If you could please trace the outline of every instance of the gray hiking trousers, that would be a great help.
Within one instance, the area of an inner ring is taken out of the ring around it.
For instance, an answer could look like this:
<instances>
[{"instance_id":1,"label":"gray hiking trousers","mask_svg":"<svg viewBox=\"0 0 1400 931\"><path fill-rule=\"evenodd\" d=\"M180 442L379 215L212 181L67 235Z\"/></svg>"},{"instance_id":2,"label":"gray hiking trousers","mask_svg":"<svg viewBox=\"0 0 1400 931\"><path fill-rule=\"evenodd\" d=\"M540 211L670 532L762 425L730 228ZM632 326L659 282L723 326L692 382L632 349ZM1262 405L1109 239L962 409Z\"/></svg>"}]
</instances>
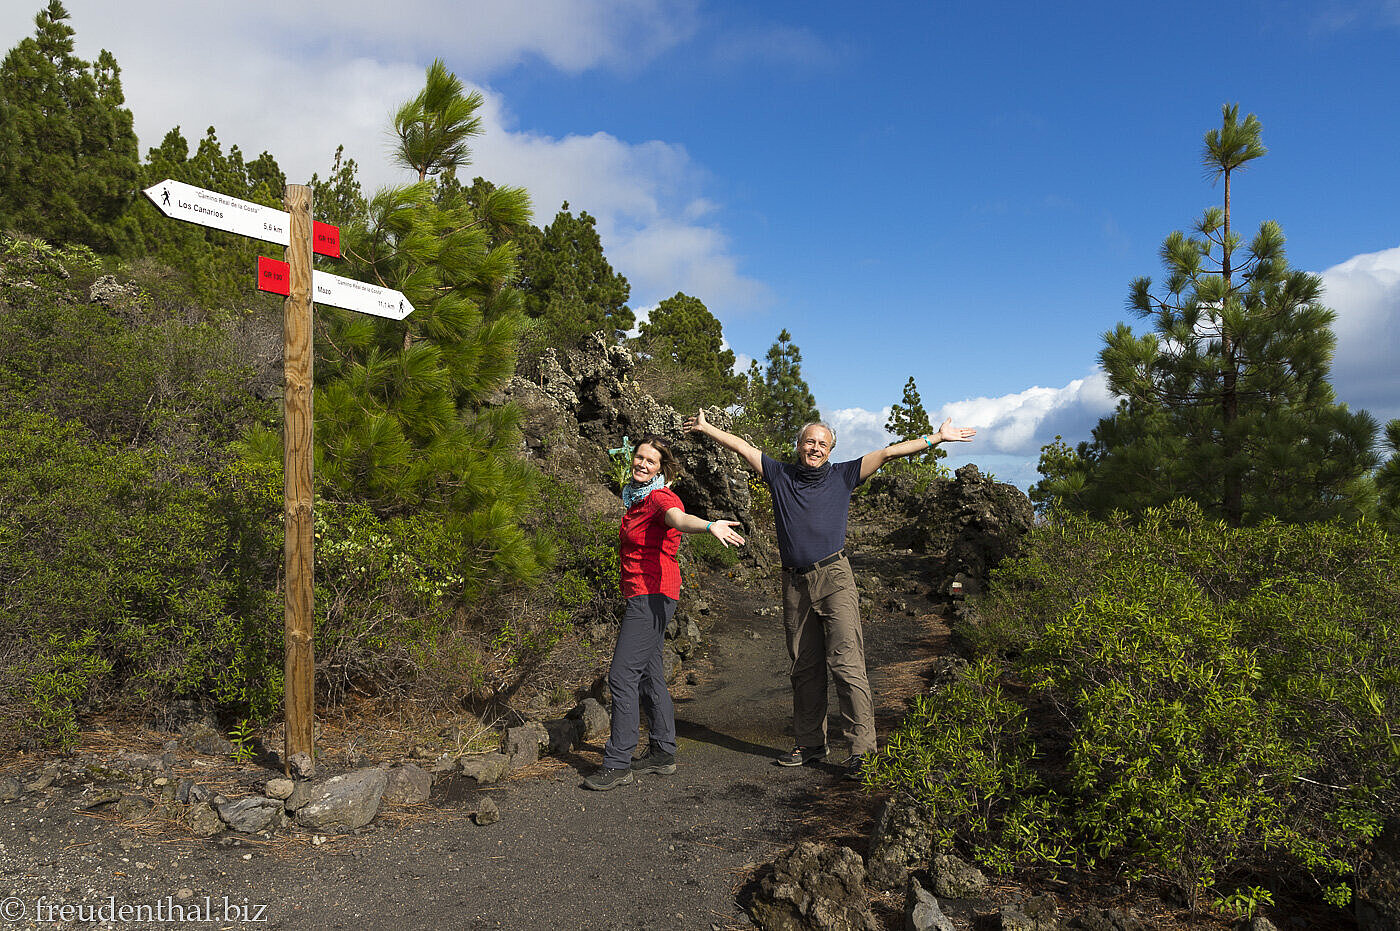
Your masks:
<instances>
[{"instance_id":1,"label":"gray hiking trousers","mask_svg":"<svg viewBox=\"0 0 1400 931\"><path fill-rule=\"evenodd\" d=\"M793 691L794 735L797 746L813 747L826 745L828 700L827 669L831 670L837 695L840 732L849 742L852 754L872 753L876 748L872 697L867 675L858 594L849 560L843 556L832 564L800 574L792 569L783 570L784 622L791 665L789 673Z\"/></svg>"}]
</instances>

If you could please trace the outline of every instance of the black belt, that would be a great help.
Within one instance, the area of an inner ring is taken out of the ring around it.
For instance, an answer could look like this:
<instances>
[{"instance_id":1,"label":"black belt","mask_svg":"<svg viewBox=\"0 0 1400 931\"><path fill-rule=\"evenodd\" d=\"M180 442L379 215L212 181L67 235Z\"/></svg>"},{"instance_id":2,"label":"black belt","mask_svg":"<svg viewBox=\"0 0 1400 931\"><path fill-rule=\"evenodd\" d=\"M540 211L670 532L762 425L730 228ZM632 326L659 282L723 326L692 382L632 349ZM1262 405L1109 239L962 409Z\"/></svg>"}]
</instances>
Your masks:
<instances>
[{"instance_id":1,"label":"black belt","mask_svg":"<svg viewBox=\"0 0 1400 931\"><path fill-rule=\"evenodd\" d=\"M804 575L816 570L832 564L845 557L844 549L842 549L812 564L801 567L782 567L787 571L800 575Z\"/></svg>"}]
</instances>

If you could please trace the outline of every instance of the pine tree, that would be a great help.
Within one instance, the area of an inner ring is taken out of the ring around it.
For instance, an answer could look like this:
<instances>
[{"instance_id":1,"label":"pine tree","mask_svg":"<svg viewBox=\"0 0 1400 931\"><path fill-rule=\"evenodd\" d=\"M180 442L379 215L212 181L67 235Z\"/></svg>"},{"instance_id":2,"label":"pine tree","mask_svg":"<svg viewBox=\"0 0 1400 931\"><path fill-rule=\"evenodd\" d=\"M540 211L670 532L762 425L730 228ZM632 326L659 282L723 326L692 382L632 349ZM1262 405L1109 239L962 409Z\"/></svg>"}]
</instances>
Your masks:
<instances>
[{"instance_id":1,"label":"pine tree","mask_svg":"<svg viewBox=\"0 0 1400 931\"><path fill-rule=\"evenodd\" d=\"M73 55L75 31L67 23L69 14L58 0L53 0L35 17L36 33L12 48L0 65L0 228L17 228L56 243L82 243L102 252L123 251L131 244L120 218L137 193L139 161L131 111L125 109L119 69L114 57L104 49L93 66Z\"/></svg>"},{"instance_id":2,"label":"pine tree","mask_svg":"<svg viewBox=\"0 0 1400 931\"><path fill-rule=\"evenodd\" d=\"M439 183L440 194L449 194L460 189L460 195L478 218L492 248L513 240L519 249L523 236L529 231L535 231L527 215L522 216L518 209L519 199L525 195L522 189L499 186L480 177L474 178L470 187L462 187L454 176ZM526 257L522 252L517 261L517 266L523 269ZM521 283L517 278L517 290Z\"/></svg>"},{"instance_id":3,"label":"pine tree","mask_svg":"<svg viewBox=\"0 0 1400 931\"><path fill-rule=\"evenodd\" d=\"M914 377L910 375L904 387L901 403L891 405L891 412L885 425L885 430L895 435L899 441L903 441L932 434L934 430L921 400ZM929 470L931 475L946 474L945 467L935 465L937 461L947 456L946 450L940 445L928 450L926 454L914 458L897 460L889 465L898 470L917 473Z\"/></svg>"},{"instance_id":4,"label":"pine tree","mask_svg":"<svg viewBox=\"0 0 1400 931\"><path fill-rule=\"evenodd\" d=\"M324 181L315 172L310 182L317 220L339 226L364 225L367 219L368 207L358 175L358 166L354 158L345 158L344 145L337 147L330 173Z\"/></svg>"},{"instance_id":5,"label":"pine tree","mask_svg":"<svg viewBox=\"0 0 1400 931\"><path fill-rule=\"evenodd\" d=\"M465 95L461 80L449 71L442 59L436 59L427 70L425 86L418 96L401 107L394 117L394 130L399 142L392 155L398 163L418 173L420 183L430 176L455 177L456 171L470 163L470 139L481 132L481 121L476 111L484 104L484 97L475 91Z\"/></svg>"},{"instance_id":6,"label":"pine tree","mask_svg":"<svg viewBox=\"0 0 1400 931\"><path fill-rule=\"evenodd\" d=\"M1041 447L1037 470L1043 479L1029 489L1028 496L1039 513L1050 512L1062 507L1072 511L1082 511L1086 509L1082 499L1087 485L1086 470L1083 459L1087 444L1080 443L1078 450L1071 449L1058 433L1052 442Z\"/></svg>"},{"instance_id":7,"label":"pine tree","mask_svg":"<svg viewBox=\"0 0 1400 931\"><path fill-rule=\"evenodd\" d=\"M734 374L735 357L731 350L724 348L722 326L699 299L677 291L674 296L661 301L640 327L640 334L633 344L645 360L658 367L673 386L684 386L678 390L673 389L664 400L681 411L704 406L728 407L736 403L744 384L743 376Z\"/></svg>"},{"instance_id":8,"label":"pine tree","mask_svg":"<svg viewBox=\"0 0 1400 931\"><path fill-rule=\"evenodd\" d=\"M401 290L417 309L401 322L320 308L316 408L319 478L331 494L370 502L383 515L419 510L445 515L462 547L461 575L468 590L489 581L529 578L537 571L542 550L522 529L521 515L531 505L532 472L518 456L520 411L514 406L487 403L513 372L517 336L523 321L519 293L513 286L518 251L512 242L493 245L481 216L460 185L442 190L434 178L449 178L467 159L464 139L431 130L462 111L461 99L425 94L413 103L423 127L396 121L402 142L398 158L426 178L415 184L381 191L368 202L365 223L342 229L342 247L350 267L346 274ZM529 203L520 189L498 189L493 207L498 219L518 227L528 224ZM428 73L429 90L443 81L434 66ZM422 140L437 139L442 148L435 151Z\"/></svg>"},{"instance_id":9,"label":"pine tree","mask_svg":"<svg viewBox=\"0 0 1400 931\"><path fill-rule=\"evenodd\" d=\"M903 390L902 403L891 405L891 412L885 425L885 430L903 441L933 433L933 429L921 400L914 377L910 375ZM937 452L942 452L940 447Z\"/></svg>"},{"instance_id":10,"label":"pine tree","mask_svg":"<svg viewBox=\"0 0 1400 931\"><path fill-rule=\"evenodd\" d=\"M784 458L793 459L796 434L804 424L821 419L812 394L801 374L801 353L788 331L783 329L767 354L767 365L761 372L756 361L751 364L748 374L742 414L737 425L739 429L752 435L757 445L772 450L782 450Z\"/></svg>"},{"instance_id":11,"label":"pine tree","mask_svg":"<svg viewBox=\"0 0 1400 931\"><path fill-rule=\"evenodd\" d=\"M633 326L636 319L627 304L631 288L626 278L614 271L605 256L594 218L585 211L575 217L566 201L552 223L542 230L530 228L520 233L521 263L520 287L524 294L526 314L535 322L537 344L574 345L583 336L602 330L614 341Z\"/></svg>"},{"instance_id":12,"label":"pine tree","mask_svg":"<svg viewBox=\"0 0 1400 931\"><path fill-rule=\"evenodd\" d=\"M1161 250L1167 273L1161 294L1153 294L1151 278L1134 280L1129 304L1154 330L1139 337L1124 323L1106 335L1100 358L1113 391L1123 399L1114 415L1100 422L1084 461L1091 464L1088 499L1096 510L1135 509L1187 496L1234 525L1272 516L1295 521L1320 519L1350 511L1349 494L1375 461L1369 450L1375 427L1372 418L1338 403L1327 380L1335 338L1330 328L1335 315L1321 303L1321 279L1288 266L1279 225L1265 221L1246 249L1231 228L1231 175L1264 153L1258 120L1251 114L1240 122L1237 105L1226 105L1221 128L1206 134L1203 161L1209 173L1224 180L1224 206L1208 208L1191 236L1172 232Z\"/></svg>"}]
</instances>

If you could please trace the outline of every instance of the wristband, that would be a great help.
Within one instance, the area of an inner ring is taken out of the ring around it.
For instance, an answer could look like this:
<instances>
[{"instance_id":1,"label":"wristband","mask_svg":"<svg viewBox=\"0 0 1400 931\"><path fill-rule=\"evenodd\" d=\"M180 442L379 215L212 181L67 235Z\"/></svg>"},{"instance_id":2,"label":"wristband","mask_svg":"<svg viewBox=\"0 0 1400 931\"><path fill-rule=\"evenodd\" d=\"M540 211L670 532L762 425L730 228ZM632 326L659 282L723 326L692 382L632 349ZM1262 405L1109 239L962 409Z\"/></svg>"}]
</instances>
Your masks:
<instances>
[{"instance_id":1,"label":"wristband","mask_svg":"<svg viewBox=\"0 0 1400 931\"><path fill-rule=\"evenodd\" d=\"M713 525L714 521L711 521L706 525L705 532L709 531Z\"/></svg>"},{"instance_id":2,"label":"wristband","mask_svg":"<svg viewBox=\"0 0 1400 931\"><path fill-rule=\"evenodd\" d=\"M927 435L922 437L928 448L932 448L934 444L931 441Z\"/></svg>"}]
</instances>

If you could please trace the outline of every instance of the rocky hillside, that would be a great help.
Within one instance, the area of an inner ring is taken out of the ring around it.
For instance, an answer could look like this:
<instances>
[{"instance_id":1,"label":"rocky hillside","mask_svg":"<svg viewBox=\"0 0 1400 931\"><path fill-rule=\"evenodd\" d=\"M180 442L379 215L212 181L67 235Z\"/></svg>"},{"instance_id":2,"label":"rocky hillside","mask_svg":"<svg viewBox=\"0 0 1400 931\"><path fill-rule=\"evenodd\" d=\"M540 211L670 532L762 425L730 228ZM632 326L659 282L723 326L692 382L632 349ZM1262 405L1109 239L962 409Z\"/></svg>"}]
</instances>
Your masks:
<instances>
[{"instance_id":1,"label":"rocky hillside","mask_svg":"<svg viewBox=\"0 0 1400 931\"><path fill-rule=\"evenodd\" d=\"M626 348L609 344L598 333L571 351L547 350L537 358L524 362L503 394L524 409L527 453L544 471L583 488L585 505L594 513L616 513L619 499L611 450L650 432L672 439L687 473L674 486L689 510L706 518L738 519L750 541L745 557L753 566L772 567L776 557L771 525L754 514L749 471L737 455L682 431L685 414L659 402L642 390L634 376L638 361ZM982 591L991 568L1016 551L1018 539L1031 527L1035 516L1028 498L1014 486L992 481L971 465L959 469L952 480L939 480L925 486L906 473L881 473L869 480L867 493L856 497L851 515L851 542L875 557L880 549L918 554L927 567L923 581L934 591L950 597L954 581L961 584L966 595ZM728 430L733 425L727 412L713 409L706 412L711 421Z\"/></svg>"}]
</instances>

